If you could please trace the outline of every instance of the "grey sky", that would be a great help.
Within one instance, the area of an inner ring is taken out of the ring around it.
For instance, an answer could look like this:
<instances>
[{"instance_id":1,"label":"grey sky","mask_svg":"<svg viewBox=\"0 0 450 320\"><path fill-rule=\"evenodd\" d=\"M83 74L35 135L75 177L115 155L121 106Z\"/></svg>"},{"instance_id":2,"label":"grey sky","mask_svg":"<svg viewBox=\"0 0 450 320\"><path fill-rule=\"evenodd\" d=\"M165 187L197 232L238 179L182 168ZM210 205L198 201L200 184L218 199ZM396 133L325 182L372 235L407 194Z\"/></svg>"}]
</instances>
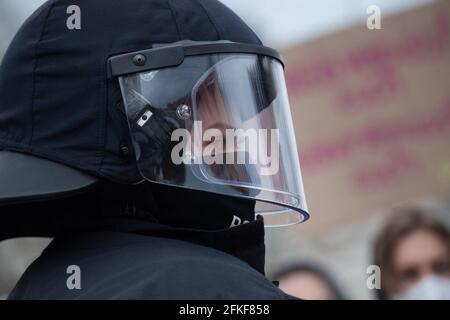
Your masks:
<instances>
[{"instance_id":1,"label":"grey sky","mask_svg":"<svg viewBox=\"0 0 450 320\"><path fill-rule=\"evenodd\" d=\"M246 20L260 36L267 45L274 46L279 48L289 46L301 41L305 41L349 26L365 20L367 16L366 9L369 5L378 5L381 9L382 15L389 15L396 12L431 2L433 0L220 0ZM44 0L0 0L0 7L0 48L5 46L5 42L15 31L27 16L31 14Z\"/></svg>"}]
</instances>

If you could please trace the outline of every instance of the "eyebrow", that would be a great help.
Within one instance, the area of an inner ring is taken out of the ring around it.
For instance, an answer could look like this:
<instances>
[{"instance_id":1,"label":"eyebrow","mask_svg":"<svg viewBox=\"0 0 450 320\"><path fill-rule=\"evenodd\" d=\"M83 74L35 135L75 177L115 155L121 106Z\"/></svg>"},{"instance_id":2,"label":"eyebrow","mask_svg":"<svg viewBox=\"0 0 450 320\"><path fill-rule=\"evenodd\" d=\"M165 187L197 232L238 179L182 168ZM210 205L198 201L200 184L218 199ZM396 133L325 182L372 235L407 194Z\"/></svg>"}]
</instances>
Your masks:
<instances>
[{"instance_id":1,"label":"eyebrow","mask_svg":"<svg viewBox=\"0 0 450 320\"><path fill-rule=\"evenodd\" d=\"M222 131L224 131L228 129L233 129L233 130L237 129L237 128L228 124L224 122L218 121L216 121L211 125L204 129L204 130L213 129L218 129Z\"/></svg>"}]
</instances>

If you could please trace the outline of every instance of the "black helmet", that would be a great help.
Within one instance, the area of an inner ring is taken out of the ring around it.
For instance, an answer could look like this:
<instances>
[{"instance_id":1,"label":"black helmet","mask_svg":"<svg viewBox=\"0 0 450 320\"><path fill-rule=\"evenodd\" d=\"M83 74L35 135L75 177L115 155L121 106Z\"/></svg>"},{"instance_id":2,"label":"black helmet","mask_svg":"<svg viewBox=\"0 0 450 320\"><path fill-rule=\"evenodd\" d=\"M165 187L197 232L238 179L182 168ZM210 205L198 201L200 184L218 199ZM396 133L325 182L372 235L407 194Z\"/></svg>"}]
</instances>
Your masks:
<instances>
[{"instance_id":1,"label":"black helmet","mask_svg":"<svg viewBox=\"0 0 450 320\"><path fill-rule=\"evenodd\" d=\"M214 183L208 177L215 174L214 179L219 179L216 168L190 167L186 164L181 168L168 165L163 152L171 142L169 133L173 130L191 127L186 116L199 111L191 109L196 97L192 92L194 86L198 97L212 81L222 93L231 90L229 75L224 70L242 70L238 84L253 92L246 95L259 113L278 99L280 105L286 103L281 57L273 50L263 47L260 40L238 16L216 0L113 0L77 1L49 0L26 21L13 40L3 59L0 69L0 215L2 205L56 198L90 188L100 179L128 185L138 184L146 179L158 183L240 197L254 198L258 194L262 201L282 203L300 213L298 221L307 217L298 163L284 157L281 176L278 180L287 179L287 184L271 185L272 189L257 185L256 175L245 167L238 167L246 171L243 180L228 186L221 181ZM176 92L178 78L162 83L167 76L185 70L195 64L201 64L201 72L192 79L192 72L188 93L165 99L148 97L149 92L156 94L154 88ZM284 144L297 156L291 130L286 136L281 135ZM70 28L70 19L77 19L78 26ZM283 122L291 114L277 115ZM220 167L221 174L230 175L229 170ZM228 94L224 99L235 99L237 95ZM250 117L241 112L242 122ZM162 127L147 127L151 122ZM153 116L152 121L142 122L149 116ZM266 196L276 190L276 196Z\"/></svg>"}]
</instances>

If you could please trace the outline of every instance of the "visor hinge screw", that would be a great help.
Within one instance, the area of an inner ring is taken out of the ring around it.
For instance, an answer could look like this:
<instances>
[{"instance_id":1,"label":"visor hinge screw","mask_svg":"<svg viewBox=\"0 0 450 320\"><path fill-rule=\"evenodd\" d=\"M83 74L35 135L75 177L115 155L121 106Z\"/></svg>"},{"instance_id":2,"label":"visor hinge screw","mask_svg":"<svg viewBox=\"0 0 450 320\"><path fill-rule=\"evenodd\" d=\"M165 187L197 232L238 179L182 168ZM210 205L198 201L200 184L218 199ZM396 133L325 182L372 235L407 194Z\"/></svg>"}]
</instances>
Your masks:
<instances>
[{"instance_id":1,"label":"visor hinge screw","mask_svg":"<svg viewBox=\"0 0 450 320\"><path fill-rule=\"evenodd\" d=\"M176 112L177 116L182 120L187 120L191 118L192 114L192 112L191 107L185 104L182 104L178 106Z\"/></svg>"},{"instance_id":2,"label":"visor hinge screw","mask_svg":"<svg viewBox=\"0 0 450 320\"><path fill-rule=\"evenodd\" d=\"M137 66L141 67L145 65L146 61L146 57L142 54L138 54L133 57L133 63Z\"/></svg>"}]
</instances>

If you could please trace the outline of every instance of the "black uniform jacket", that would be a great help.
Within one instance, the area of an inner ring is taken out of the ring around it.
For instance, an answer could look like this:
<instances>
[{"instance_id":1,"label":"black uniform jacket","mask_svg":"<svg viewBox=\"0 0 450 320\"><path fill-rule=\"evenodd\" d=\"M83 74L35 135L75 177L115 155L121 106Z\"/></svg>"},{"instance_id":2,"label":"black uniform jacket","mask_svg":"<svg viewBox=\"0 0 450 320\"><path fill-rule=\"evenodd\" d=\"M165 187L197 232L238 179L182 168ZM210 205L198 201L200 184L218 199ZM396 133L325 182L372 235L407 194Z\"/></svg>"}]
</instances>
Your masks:
<instances>
[{"instance_id":1,"label":"black uniform jacket","mask_svg":"<svg viewBox=\"0 0 450 320\"><path fill-rule=\"evenodd\" d=\"M8 298L11 299L291 299L264 276L264 227L261 219L253 222L229 229L218 231L204 231L172 228L156 224L147 224L130 222L119 231L82 231L68 232L56 237L37 260L29 267Z\"/></svg>"}]
</instances>

